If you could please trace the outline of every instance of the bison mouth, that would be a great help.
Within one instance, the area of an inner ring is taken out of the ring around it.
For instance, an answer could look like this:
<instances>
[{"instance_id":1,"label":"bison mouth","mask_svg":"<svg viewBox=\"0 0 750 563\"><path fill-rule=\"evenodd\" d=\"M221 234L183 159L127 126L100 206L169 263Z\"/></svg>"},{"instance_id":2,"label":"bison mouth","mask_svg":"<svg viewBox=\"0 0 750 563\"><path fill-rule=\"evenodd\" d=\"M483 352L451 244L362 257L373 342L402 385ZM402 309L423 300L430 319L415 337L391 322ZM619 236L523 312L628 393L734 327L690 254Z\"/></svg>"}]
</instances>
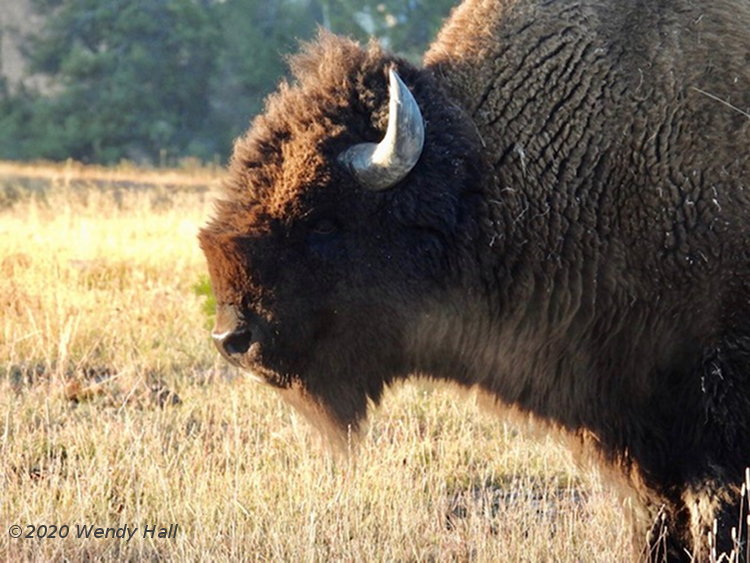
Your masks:
<instances>
[{"instance_id":1,"label":"bison mouth","mask_svg":"<svg viewBox=\"0 0 750 563\"><path fill-rule=\"evenodd\" d=\"M284 379L275 372L261 367L253 367L251 368L241 368L244 376L255 383L262 385L279 389L284 389L288 387L288 384L283 382Z\"/></svg>"}]
</instances>

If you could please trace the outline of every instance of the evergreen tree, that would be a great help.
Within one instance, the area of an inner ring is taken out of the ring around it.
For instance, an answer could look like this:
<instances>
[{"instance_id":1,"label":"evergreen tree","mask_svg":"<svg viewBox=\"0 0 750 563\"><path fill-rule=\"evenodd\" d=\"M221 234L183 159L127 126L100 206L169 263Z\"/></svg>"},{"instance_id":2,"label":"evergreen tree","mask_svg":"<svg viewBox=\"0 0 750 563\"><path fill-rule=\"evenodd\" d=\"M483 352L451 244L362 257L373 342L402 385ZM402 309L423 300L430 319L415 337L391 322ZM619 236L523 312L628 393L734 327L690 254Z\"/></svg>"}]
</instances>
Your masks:
<instances>
[{"instance_id":1,"label":"evergreen tree","mask_svg":"<svg viewBox=\"0 0 750 563\"><path fill-rule=\"evenodd\" d=\"M389 49L416 62L420 61L423 53L453 6L457 4L456 0L308 0L313 12L319 14L320 22L326 27L337 33L347 34L360 40L366 40L372 36L376 37Z\"/></svg>"},{"instance_id":2,"label":"evergreen tree","mask_svg":"<svg viewBox=\"0 0 750 563\"><path fill-rule=\"evenodd\" d=\"M305 4L297 0L229 0L217 6L217 11L225 44L216 62L217 71L212 82L212 127L225 155L229 153L232 141L246 129L252 116L262 110L265 97L275 88L279 80L288 71L283 57L297 50L299 40L312 38L318 23L310 15Z\"/></svg>"},{"instance_id":3,"label":"evergreen tree","mask_svg":"<svg viewBox=\"0 0 750 563\"><path fill-rule=\"evenodd\" d=\"M209 140L201 138L209 108L209 82L221 41L218 24L211 5L189 0L36 0L39 8L52 11L41 34L30 44L31 69L53 77L52 95L36 98L28 134L37 137L37 155L51 159L71 157L85 161L112 162L124 157L154 161L165 151L171 154L195 153L206 157L216 150Z\"/></svg>"}]
</instances>

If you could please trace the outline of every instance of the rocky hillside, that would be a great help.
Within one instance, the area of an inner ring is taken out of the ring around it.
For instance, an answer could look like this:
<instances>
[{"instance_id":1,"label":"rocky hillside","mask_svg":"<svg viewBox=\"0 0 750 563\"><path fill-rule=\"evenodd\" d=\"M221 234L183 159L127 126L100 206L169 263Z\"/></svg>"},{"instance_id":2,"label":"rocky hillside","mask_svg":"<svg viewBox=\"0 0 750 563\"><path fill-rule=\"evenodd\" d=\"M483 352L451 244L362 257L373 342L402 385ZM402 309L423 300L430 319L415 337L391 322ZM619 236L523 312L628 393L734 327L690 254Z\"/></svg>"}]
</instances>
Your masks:
<instances>
[{"instance_id":1,"label":"rocky hillside","mask_svg":"<svg viewBox=\"0 0 750 563\"><path fill-rule=\"evenodd\" d=\"M31 0L2 0L2 7L0 11L0 75L7 80L12 89L21 82L25 73L24 60L20 52L20 47L23 37L38 28L42 18L33 11L31 5ZM30 84L28 78L23 82Z\"/></svg>"}]
</instances>

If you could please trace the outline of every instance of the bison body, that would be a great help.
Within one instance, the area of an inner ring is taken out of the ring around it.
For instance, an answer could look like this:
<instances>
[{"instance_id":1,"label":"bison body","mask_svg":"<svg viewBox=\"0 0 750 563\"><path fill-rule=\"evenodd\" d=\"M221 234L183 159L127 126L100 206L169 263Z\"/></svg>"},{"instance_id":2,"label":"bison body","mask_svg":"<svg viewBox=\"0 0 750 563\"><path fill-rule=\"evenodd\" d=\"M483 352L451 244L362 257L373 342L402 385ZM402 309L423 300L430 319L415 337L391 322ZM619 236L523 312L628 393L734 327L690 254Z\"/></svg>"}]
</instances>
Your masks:
<instances>
[{"instance_id":1,"label":"bison body","mask_svg":"<svg viewBox=\"0 0 750 563\"><path fill-rule=\"evenodd\" d=\"M224 356L269 383L322 425L343 432L355 430L387 384L414 374L455 381L565 430L632 491L636 551L653 559L707 558L709 533L716 519L717 550L732 551L731 528L740 522L740 492L750 455L750 3L745 0L572 1L514 0L468 0L457 8L418 68L380 50L325 34L292 61L295 84L283 85L235 148L223 197L200 237L219 305L215 337ZM424 139L389 123L409 121L409 96L415 101Z\"/></svg>"}]
</instances>

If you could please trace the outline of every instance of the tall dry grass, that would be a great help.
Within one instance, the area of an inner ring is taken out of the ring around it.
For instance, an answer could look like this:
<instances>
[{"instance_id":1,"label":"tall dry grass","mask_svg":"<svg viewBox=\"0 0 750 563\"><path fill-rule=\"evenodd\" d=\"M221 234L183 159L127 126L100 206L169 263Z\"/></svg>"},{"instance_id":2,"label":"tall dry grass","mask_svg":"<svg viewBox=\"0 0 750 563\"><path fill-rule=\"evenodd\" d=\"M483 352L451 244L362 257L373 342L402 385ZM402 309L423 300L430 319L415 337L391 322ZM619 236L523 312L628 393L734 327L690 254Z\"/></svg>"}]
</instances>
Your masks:
<instances>
[{"instance_id":1,"label":"tall dry grass","mask_svg":"<svg viewBox=\"0 0 750 563\"><path fill-rule=\"evenodd\" d=\"M304 422L269 390L244 380L218 360L208 340L202 300L194 290L205 269L194 235L210 210L210 195L200 187L215 182L215 175L194 183L195 176L174 176L164 184L134 171L127 180L65 169L25 172L0 164L0 185L6 189L0 212L0 558L8 560L172 559L183 560L389 561L458 560L497 561L616 561L626 559L627 532L615 497L574 466L566 451L550 436L527 438L509 423L478 410L473 401L442 388L410 383L390 393L351 457L333 457ZM68 525L67 538L13 539L8 532L11 525ZM93 525L106 528L139 527L132 540L76 538L76 525ZM179 525L176 539L143 538L143 525Z\"/></svg>"}]
</instances>

